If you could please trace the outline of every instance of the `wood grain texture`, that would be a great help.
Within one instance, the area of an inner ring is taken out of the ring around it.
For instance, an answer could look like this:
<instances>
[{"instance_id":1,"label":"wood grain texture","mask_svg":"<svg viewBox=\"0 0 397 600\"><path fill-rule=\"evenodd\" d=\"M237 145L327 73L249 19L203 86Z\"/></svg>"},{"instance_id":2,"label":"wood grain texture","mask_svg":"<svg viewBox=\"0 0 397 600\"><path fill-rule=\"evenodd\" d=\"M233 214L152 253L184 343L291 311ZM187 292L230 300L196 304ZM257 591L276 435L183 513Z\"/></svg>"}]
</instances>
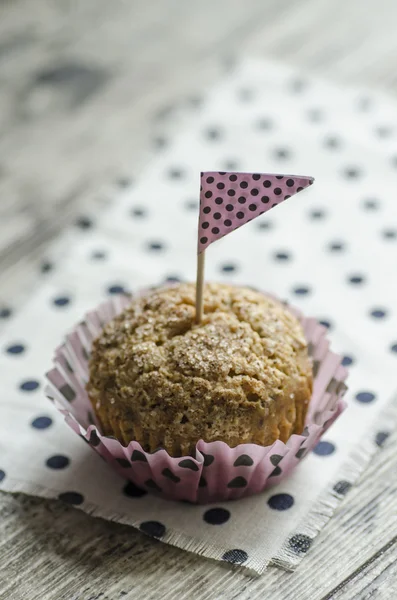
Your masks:
<instances>
[{"instance_id":1,"label":"wood grain texture","mask_svg":"<svg viewBox=\"0 0 397 600\"><path fill-rule=\"evenodd\" d=\"M108 181L120 185L161 143L162 132L176 122L181 102L198 102L204 87L215 81L241 52L285 61L341 81L397 92L397 40L395 33L397 6L394 0L305 0L223 0L194 2L129 0L87 0L83 2L39 0L1 0L0 13L0 305L20 306L34 289L40 264L46 258L50 243L81 215L88 214L99 203L106 201ZM259 580L147 538L133 529L95 519L58 503L17 496L0 495L0 600L114 600L119 598L223 600L271 598L275 600L348 600L355 599L388 600L396 596L397 521L396 516L396 435L388 440L358 485L351 491L338 512L319 537L297 571L291 574L271 567ZM64 252L62 242L51 252L53 261Z\"/></svg>"}]
</instances>

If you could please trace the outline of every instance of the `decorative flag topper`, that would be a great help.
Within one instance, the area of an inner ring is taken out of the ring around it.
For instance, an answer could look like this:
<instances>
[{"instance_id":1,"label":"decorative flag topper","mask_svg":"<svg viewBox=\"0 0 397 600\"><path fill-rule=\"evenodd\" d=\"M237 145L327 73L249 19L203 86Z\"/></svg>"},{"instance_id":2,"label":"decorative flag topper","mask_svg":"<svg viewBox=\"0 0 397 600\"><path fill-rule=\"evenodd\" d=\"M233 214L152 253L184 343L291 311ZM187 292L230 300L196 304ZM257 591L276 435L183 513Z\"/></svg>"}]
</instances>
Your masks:
<instances>
[{"instance_id":1,"label":"decorative flag topper","mask_svg":"<svg viewBox=\"0 0 397 600\"><path fill-rule=\"evenodd\" d=\"M201 172L200 207L198 233L198 257L196 299L196 322L200 323L202 318L203 304L204 252L210 244L255 218L261 215L312 184L314 180L312 177L289 175L227 172Z\"/></svg>"},{"instance_id":2,"label":"decorative flag topper","mask_svg":"<svg viewBox=\"0 0 397 600\"><path fill-rule=\"evenodd\" d=\"M313 178L286 175L218 172L203 172L201 176L199 228L198 243L198 254L202 253L210 244L248 222L264 213L313 183Z\"/></svg>"}]
</instances>

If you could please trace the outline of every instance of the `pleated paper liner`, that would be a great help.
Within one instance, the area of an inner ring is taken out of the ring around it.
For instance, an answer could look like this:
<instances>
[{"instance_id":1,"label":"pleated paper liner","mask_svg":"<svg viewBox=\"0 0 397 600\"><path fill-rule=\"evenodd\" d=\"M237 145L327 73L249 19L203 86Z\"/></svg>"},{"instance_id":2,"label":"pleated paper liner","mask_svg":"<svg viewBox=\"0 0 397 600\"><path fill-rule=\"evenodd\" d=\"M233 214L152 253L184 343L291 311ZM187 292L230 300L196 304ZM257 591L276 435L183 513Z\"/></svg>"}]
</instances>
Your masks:
<instances>
[{"instance_id":1,"label":"pleated paper liner","mask_svg":"<svg viewBox=\"0 0 397 600\"><path fill-rule=\"evenodd\" d=\"M100 333L105 324L122 311L131 301L131 297L122 295L113 298L87 314L84 320L79 323L55 352L53 369L47 373L47 395L64 416L67 423L77 434L85 439L119 474L139 487L168 499L204 503L236 499L258 493L287 477L296 466L314 447L320 438L345 408L342 398L346 390L345 380L348 372L342 365L342 357L330 351L326 328L312 318L305 318L296 308L290 308L300 321L304 330L313 364L314 375L313 394L310 402L304 431L301 435L293 434L285 444L278 440L270 446L264 447L254 444L242 444L232 449L222 441L206 443L202 439L197 443L195 456L173 458L164 450L148 453L144 451L138 442L132 441L125 447L115 438L102 435L85 388L89 375L88 364L92 342Z\"/></svg>"}]
</instances>

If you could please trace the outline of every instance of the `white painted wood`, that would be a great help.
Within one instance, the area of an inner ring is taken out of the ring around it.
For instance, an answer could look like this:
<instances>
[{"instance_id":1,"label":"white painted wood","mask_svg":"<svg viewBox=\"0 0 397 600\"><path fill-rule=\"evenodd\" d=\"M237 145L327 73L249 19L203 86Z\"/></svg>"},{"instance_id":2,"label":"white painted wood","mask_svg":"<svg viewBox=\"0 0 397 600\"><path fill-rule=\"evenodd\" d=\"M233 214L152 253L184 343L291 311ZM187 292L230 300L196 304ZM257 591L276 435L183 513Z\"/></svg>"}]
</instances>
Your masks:
<instances>
[{"instance_id":1,"label":"white painted wood","mask_svg":"<svg viewBox=\"0 0 397 600\"><path fill-rule=\"evenodd\" d=\"M343 82L355 82L397 93L397 39L395 33L397 6L394 0L244 0L204 0L195 3L164 0L155 3L142 0L87 0L83 2L40 0L1 0L0 5L0 304L22 305L34 288L39 262L46 257L48 246L74 219L106 199L106 183L114 182L144 163L155 145L154 138L177 121L180 102L201 94L203 88L216 80L234 57L246 52L283 60ZM394 435L374 461L358 486L350 492L341 508L316 541L296 573L288 574L271 567L260 580L156 542L131 529L105 522L52 502L0 495L0 599L113 600L120 598L218 600L270 598L277 600L349 600L355 598L387 599L396 597L396 465L397 439ZM63 252L62 243L53 254L54 259Z\"/></svg>"},{"instance_id":2,"label":"white painted wood","mask_svg":"<svg viewBox=\"0 0 397 600\"><path fill-rule=\"evenodd\" d=\"M397 594L397 550L396 543L392 542L393 546L389 547L374 558L370 563L344 583L340 590L335 591L332 597L335 600L351 600L351 598L360 598L363 600L375 599L380 600L387 600L395 598Z\"/></svg>"}]
</instances>

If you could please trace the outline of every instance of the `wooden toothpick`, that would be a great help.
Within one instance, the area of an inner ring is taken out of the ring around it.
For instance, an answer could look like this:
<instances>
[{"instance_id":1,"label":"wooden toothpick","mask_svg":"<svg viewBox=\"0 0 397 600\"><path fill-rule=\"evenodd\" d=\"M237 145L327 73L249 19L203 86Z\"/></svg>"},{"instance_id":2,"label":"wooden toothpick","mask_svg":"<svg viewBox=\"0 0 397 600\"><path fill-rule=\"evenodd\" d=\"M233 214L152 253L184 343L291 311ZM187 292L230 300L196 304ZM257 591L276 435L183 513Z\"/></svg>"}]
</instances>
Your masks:
<instances>
[{"instance_id":1,"label":"wooden toothpick","mask_svg":"<svg viewBox=\"0 0 397 600\"><path fill-rule=\"evenodd\" d=\"M205 255L205 251L198 254L197 265L196 292L196 324L200 324L202 320L203 316L203 299L204 277Z\"/></svg>"}]
</instances>

